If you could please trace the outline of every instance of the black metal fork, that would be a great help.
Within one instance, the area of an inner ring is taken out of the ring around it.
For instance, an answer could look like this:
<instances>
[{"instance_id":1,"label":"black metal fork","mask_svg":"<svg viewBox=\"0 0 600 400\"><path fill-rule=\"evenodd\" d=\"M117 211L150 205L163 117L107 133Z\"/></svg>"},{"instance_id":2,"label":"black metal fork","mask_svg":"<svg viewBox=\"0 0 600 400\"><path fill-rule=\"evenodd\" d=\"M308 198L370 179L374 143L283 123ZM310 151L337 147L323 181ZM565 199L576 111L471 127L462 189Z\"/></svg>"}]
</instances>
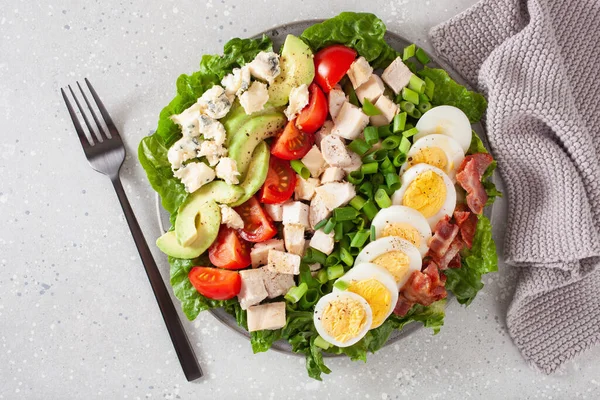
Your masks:
<instances>
[{"instance_id":1,"label":"black metal fork","mask_svg":"<svg viewBox=\"0 0 600 400\"><path fill-rule=\"evenodd\" d=\"M69 84L68 89L71 94L88 130L87 135L65 91L61 88L62 95L87 159L93 169L109 177L115 189L148 277L183 371L188 381L192 381L202 376L202 372L167 289L165 285L125 193L119 175L119 171L125 158L125 149L120 134L95 90L86 77L85 82L105 123L108 132L103 127L81 85L77 81L77 85L97 129L93 127L87 113Z\"/></svg>"}]
</instances>

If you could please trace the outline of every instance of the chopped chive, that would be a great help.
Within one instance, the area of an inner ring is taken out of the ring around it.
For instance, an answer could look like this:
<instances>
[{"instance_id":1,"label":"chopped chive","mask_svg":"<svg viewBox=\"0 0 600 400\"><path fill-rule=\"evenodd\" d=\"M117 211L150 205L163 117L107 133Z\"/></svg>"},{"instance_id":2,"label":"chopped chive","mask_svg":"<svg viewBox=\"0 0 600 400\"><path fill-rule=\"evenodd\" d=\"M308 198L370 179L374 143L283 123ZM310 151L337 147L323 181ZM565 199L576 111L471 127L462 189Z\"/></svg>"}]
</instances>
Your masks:
<instances>
[{"instance_id":1,"label":"chopped chive","mask_svg":"<svg viewBox=\"0 0 600 400\"><path fill-rule=\"evenodd\" d=\"M379 169L384 173L391 172L395 172L395 169L393 165L391 160L387 157L380 163L380 165Z\"/></svg>"},{"instance_id":2,"label":"chopped chive","mask_svg":"<svg viewBox=\"0 0 600 400\"><path fill-rule=\"evenodd\" d=\"M364 173L360 170L362 169L357 169L359 170L353 171L348 175L348 181L353 184L356 185L360 184L364 179Z\"/></svg>"},{"instance_id":3,"label":"chopped chive","mask_svg":"<svg viewBox=\"0 0 600 400\"><path fill-rule=\"evenodd\" d=\"M402 153L407 154L409 149L410 149L411 144L408 138L404 137L403 137L399 147L399 149Z\"/></svg>"},{"instance_id":4,"label":"chopped chive","mask_svg":"<svg viewBox=\"0 0 600 400\"><path fill-rule=\"evenodd\" d=\"M327 282L328 281L327 272L325 268L323 268L317 272L317 274L316 278L319 283L323 284Z\"/></svg>"},{"instance_id":5,"label":"chopped chive","mask_svg":"<svg viewBox=\"0 0 600 400\"><path fill-rule=\"evenodd\" d=\"M356 195L349 203L349 205L356 209L360 211L365 203L366 203L366 200L362 197L360 195Z\"/></svg>"},{"instance_id":6,"label":"chopped chive","mask_svg":"<svg viewBox=\"0 0 600 400\"><path fill-rule=\"evenodd\" d=\"M333 252L328 256L324 265L327 267L338 264L340 261L339 250L336 250Z\"/></svg>"},{"instance_id":7,"label":"chopped chive","mask_svg":"<svg viewBox=\"0 0 600 400\"><path fill-rule=\"evenodd\" d=\"M356 232L356 234L352 240L350 246L353 247L359 247L357 248L363 247L367 240L369 239L370 235L370 231L365 230L361 230L361 231Z\"/></svg>"},{"instance_id":8,"label":"chopped chive","mask_svg":"<svg viewBox=\"0 0 600 400\"><path fill-rule=\"evenodd\" d=\"M406 112L402 112L396 115L395 115L393 120L392 129L393 133L395 134L399 133L405 129L407 114Z\"/></svg>"},{"instance_id":9,"label":"chopped chive","mask_svg":"<svg viewBox=\"0 0 600 400\"><path fill-rule=\"evenodd\" d=\"M378 142L379 140L378 128L373 126L368 126L364 129L363 133L366 143L372 146L374 144Z\"/></svg>"},{"instance_id":10,"label":"chopped chive","mask_svg":"<svg viewBox=\"0 0 600 400\"><path fill-rule=\"evenodd\" d=\"M399 103L402 111L403 111L410 114L415 108L415 106L413 103L406 101L402 101Z\"/></svg>"},{"instance_id":11,"label":"chopped chive","mask_svg":"<svg viewBox=\"0 0 600 400\"><path fill-rule=\"evenodd\" d=\"M306 283L302 282L299 286L295 286L289 289L287 293L285 294L284 298L289 302L294 304L298 302L303 295L308 291L308 287Z\"/></svg>"},{"instance_id":12,"label":"chopped chive","mask_svg":"<svg viewBox=\"0 0 600 400\"><path fill-rule=\"evenodd\" d=\"M406 154L401 152L399 152L394 158L392 162L395 167L401 167L406 161Z\"/></svg>"},{"instance_id":13,"label":"chopped chive","mask_svg":"<svg viewBox=\"0 0 600 400\"><path fill-rule=\"evenodd\" d=\"M376 239L376 230L375 226L372 225L370 229L370 241L375 241Z\"/></svg>"},{"instance_id":14,"label":"chopped chive","mask_svg":"<svg viewBox=\"0 0 600 400\"><path fill-rule=\"evenodd\" d=\"M378 170L378 164L377 162L374 162L370 163L364 164L361 166L361 170L364 175L373 174L375 174Z\"/></svg>"},{"instance_id":15,"label":"chopped chive","mask_svg":"<svg viewBox=\"0 0 600 400\"><path fill-rule=\"evenodd\" d=\"M347 206L345 207L340 207L333 210L333 218L334 218L336 222L342 221L346 221L355 219L359 214L359 213L356 209L352 207Z\"/></svg>"},{"instance_id":16,"label":"chopped chive","mask_svg":"<svg viewBox=\"0 0 600 400\"><path fill-rule=\"evenodd\" d=\"M414 56L415 54L416 49L416 45L415 44L411 44L403 49L403 53L402 60L405 61Z\"/></svg>"},{"instance_id":17,"label":"chopped chive","mask_svg":"<svg viewBox=\"0 0 600 400\"><path fill-rule=\"evenodd\" d=\"M417 59L421 64L425 65L429 63L431 61L429 57L426 52L422 49L421 48L417 48L415 52L415 55Z\"/></svg>"},{"instance_id":18,"label":"chopped chive","mask_svg":"<svg viewBox=\"0 0 600 400\"><path fill-rule=\"evenodd\" d=\"M317 302L320 297L320 295L319 291L315 288L309 288L308 290L302 298L300 298L299 305L301 309L306 310L312 307Z\"/></svg>"},{"instance_id":19,"label":"chopped chive","mask_svg":"<svg viewBox=\"0 0 600 400\"><path fill-rule=\"evenodd\" d=\"M372 103L367 99L365 97L363 100L363 104L362 109L364 113L368 116L373 116L380 115L381 111Z\"/></svg>"},{"instance_id":20,"label":"chopped chive","mask_svg":"<svg viewBox=\"0 0 600 400\"><path fill-rule=\"evenodd\" d=\"M340 250L340 260L348 266L352 266L354 259L347 249L346 249L342 247Z\"/></svg>"},{"instance_id":21,"label":"chopped chive","mask_svg":"<svg viewBox=\"0 0 600 400\"><path fill-rule=\"evenodd\" d=\"M420 78L417 75L413 74L410 78L408 86L409 88L419 94L420 94L424 93L425 89L425 82Z\"/></svg>"},{"instance_id":22,"label":"chopped chive","mask_svg":"<svg viewBox=\"0 0 600 400\"><path fill-rule=\"evenodd\" d=\"M303 262L309 264L319 263L320 264L324 264L326 260L327 256L327 255L319 250L315 249L311 247L308 247L305 252L305 254L303 258L302 259Z\"/></svg>"},{"instance_id":23,"label":"chopped chive","mask_svg":"<svg viewBox=\"0 0 600 400\"><path fill-rule=\"evenodd\" d=\"M408 112L408 115L412 117L412 118L419 119L422 115L422 113L416 108L411 111L413 112Z\"/></svg>"},{"instance_id":24,"label":"chopped chive","mask_svg":"<svg viewBox=\"0 0 600 400\"><path fill-rule=\"evenodd\" d=\"M334 283L334 287L339 290L344 291L348 289L349 285L347 282L340 279L339 279Z\"/></svg>"},{"instance_id":25,"label":"chopped chive","mask_svg":"<svg viewBox=\"0 0 600 400\"><path fill-rule=\"evenodd\" d=\"M418 129L414 127L404 131L402 134L405 138L411 137L418 133Z\"/></svg>"},{"instance_id":26,"label":"chopped chive","mask_svg":"<svg viewBox=\"0 0 600 400\"><path fill-rule=\"evenodd\" d=\"M418 93L412 90L405 86L402 90L402 98L407 101L414 104L414 105L418 105L419 103L419 98ZM404 110L407 111L408 113L408 110Z\"/></svg>"},{"instance_id":27,"label":"chopped chive","mask_svg":"<svg viewBox=\"0 0 600 400\"><path fill-rule=\"evenodd\" d=\"M392 135L392 131L390 125L388 124L389 125L384 125L377 128L378 130L378 134L379 138L384 138L388 136Z\"/></svg>"},{"instance_id":28,"label":"chopped chive","mask_svg":"<svg viewBox=\"0 0 600 400\"><path fill-rule=\"evenodd\" d=\"M431 100L433 99L434 93L435 84L433 80L432 81L429 77L425 77L425 81L424 79L426 86L425 91L425 95Z\"/></svg>"},{"instance_id":29,"label":"chopped chive","mask_svg":"<svg viewBox=\"0 0 600 400\"><path fill-rule=\"evenodd\" d=\"M372 200L368 200L363 207L362 211L363 211L369 220L371 220L374 218L378 211L377 207L373 201Z\"/></svg>"},{"instance_id":30,"label":"chopped chive","mask_svg":"<svg viewBox=\"0 0 600 400\"><path fill-rule=\"evenodd\" d=\"M360 193L368 197L368 198L372 198L373 196L373 184L370 182L363 182L359 188L360 189L358 189Z\"/></svg>"},{"instance_id":31,"label":"chopped chive","mask_svg":"<svg viewBox=\"0 0 600 400\"><path fill-rule=\"evenodd\" d=\"M334 239L335 241L339 241L343 238L344 234L344 225L341 223L336 223L335 227L334 228Z\"/></svg>"},{"instance_id":32,"label":"chopped chive","mask_svg":"<svg viewBox=\"0 0 600 400\"><path fill-rule=\"evenodd\" d=\"M335 221L333 218L329 218L329 219L326 224L323 228L323 232L326 234L330 234L333 230L335 226Z\"/></svg>"},{"instance_id":33,"label":"chopped chive","mask_svg":"<svg viewBox=\"0 0 600 400\"><path fill-rule=\"evenodd\" d=\"M369 144L365 141L361 139L354 139L347 147L352 151L360 156L364 155L370 148Z\"/></svg>"},{"instance_id":34,"label":"chopped chive","mask_svg":"<svg viewBox=\"0 0 600 400\"><path fill-rule=\"evenodd\" d=\"M292 160L291 159L290 164L293 170L304 179L307 180L310 176L310 172L308 168L304 165L302 161L298 160Z\"/></svg>"},{"instance_id":35,"label":"chopped chive","mask_svg":"<svg viewBox=\"0 0 600 400\"><path fill-rule=\"evenodd\" d=\"M426 112L432 108L432 106L430 102L425 102L421 101L417 108L421 113L425 113Z\"/></svg>"},{"instance_id":36,"label":"chopped chive","mask_svg":"<svg viewBox=\"0 0 600 400\"><path fill-rule=\"evenodd\" d=\"M314 341L314 345L324 350L326 350L330 348L331 346L331 344L323 339L320 335L316 337Z\"/></svg>"},{"instance_id":37,"label":"chopped chive","mask_svg":"<svg viewBox=\"0 0 600 400\"><path fill-rule=\"evenodd\" d=\"M342 88L344 92L348 97L351 104L355 106L360 107L360 105L355 91L350 80L346 79L342 86Z\"/></svg>"},{"instance_id":38,"label":"chopped chive","mask_svg":"<svg viewBox=\"0 0 600 400\"><path fill-rule=\"evenodd\" d=\"M316 230L318 230L325 226L327 222L327 219L323 219L316 224L314 228Z\"/></svg>"},{"instance_id":39,"label":"chopped chive","mask_svg":"<svg viewBox=\"0 0 600 400\"><path fill-rule=\"evenodd\" d=\"M401 136L397 136L393 135L395 136L390 136L383 140L382 143L382 149L390 150L394 149L398 147L401 141L402 137Z\"/></svg>"},{"instance_id":40,"label":"chopped chive","mask_svg":"<svg viewBox=\"0 0 600 400\"><path fill-rule=\"evenodd\" d=\"M390 198L384 189L380 188L375 192L374 199L378 206L383 209L388 207L392 205L391 199Z\"/></svg>"},{"instance_id":41,"label":"chopped chive","mask_svg":"<svg viewBox=\"0 0 600 400\"><path fill-rule=\"evenodd\" d=\"M340 277L344 274L344 267L340 264L336 264L338 265L334 265L327 268L327 274L328 280L332 280L336 279Z\"/></svg>"}]
</instances>

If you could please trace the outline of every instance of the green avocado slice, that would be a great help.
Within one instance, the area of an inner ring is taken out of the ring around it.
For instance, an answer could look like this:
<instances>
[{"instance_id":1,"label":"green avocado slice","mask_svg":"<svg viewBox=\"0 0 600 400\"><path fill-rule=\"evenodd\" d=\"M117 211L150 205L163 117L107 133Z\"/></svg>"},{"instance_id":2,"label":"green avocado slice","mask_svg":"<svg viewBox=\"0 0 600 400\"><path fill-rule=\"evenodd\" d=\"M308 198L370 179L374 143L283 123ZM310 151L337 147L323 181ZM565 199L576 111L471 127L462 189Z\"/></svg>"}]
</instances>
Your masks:
<instances>
[{"instance_id":1,"label":"green avocado slice","mask_svg":"<svg viewBox=\"0 0 600 400\"><path fill-rule=\"evenodd\" d=\"M268 172L270 155L269 146L264 142L259 143L253 153L248 169L248 173L245 179L240 183L239 187L243 188L246 193L236 201L230 204L231 208L244 203L258 191L265 181Z\"/></svg>"}]
</instances>

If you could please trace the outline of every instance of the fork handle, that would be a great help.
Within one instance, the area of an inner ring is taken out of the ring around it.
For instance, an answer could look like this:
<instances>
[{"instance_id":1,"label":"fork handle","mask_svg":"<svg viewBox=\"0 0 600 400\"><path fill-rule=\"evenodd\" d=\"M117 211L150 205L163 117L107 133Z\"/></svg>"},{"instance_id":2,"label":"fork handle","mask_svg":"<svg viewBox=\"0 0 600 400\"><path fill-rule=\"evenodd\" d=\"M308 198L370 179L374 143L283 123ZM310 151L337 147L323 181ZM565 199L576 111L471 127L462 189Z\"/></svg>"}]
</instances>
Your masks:
<instances>
[{"instance_id":1,"label":"fork handle","mask_svg":"<svg viewBox=\"0 0 600 400\"><path fill-rule=\"evenodd\" d=\"M182 368L187 380L192 381L201 377L203 374L176 310L146 241L126 195L119 177L110 177L120 202L146 272L164 320Z\"/></svg>"}]
</instances>

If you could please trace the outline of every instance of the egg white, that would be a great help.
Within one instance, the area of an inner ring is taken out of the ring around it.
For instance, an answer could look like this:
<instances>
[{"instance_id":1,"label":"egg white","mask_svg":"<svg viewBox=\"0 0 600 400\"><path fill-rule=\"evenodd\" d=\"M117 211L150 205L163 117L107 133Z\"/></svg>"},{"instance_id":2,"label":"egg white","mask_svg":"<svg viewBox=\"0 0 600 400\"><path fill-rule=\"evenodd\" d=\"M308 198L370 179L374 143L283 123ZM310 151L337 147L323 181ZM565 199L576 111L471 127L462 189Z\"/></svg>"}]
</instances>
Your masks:
<instances>
[{"instance_id":1,"label":"egg white","mask_svg":"<svg viewBox=\"0 0 600 400\"><path fill-rule=\"evenodd\" d=\"M336 291L321 297L315 306L314 317L313 319L316 330L323 339L332 344L339 347L347 347L354 344L364 337L371 326L372 322L372 309L364 298L352 292L344 291ZM329 334L327 332L322 323L321 318L325 308L330 302L346 297L358 301L363 307L366 313L367 320L364 326L358 334L358 335L350 339L345 342L341 342L337 340Z\"/></svg>"},{"instance_id":2,"label":"egg white","mask_svg":"<svg viewBox=\"0 0 600 400\"><path fill-rule=\"evenodd\" d=\"M401 223L407 224L415 228L421 239L420 245L417 247L422 257L428 252L428 242L432 235L432 231L426 218L416 210L402 205L393 205L391 206L380 210L372 221L371 227L372 225L375 230L376 239L381 238L383 230L388 224Z\"/></svg>"},{"instance_id":3,"label":"egg white","mask_svg":"<svg viewBox=\"0 0 600 400\"><path fill-rule=\"evenodd\" d=\"M470 146L472 135L472 131L470 121L464 112L458 108L452 106L444 105L431 108L429 111L425 112L417 122L416 127L418 132L414 137L415 141L427 135L434 134L441 134L452 137L460 144L465 154Z\"/></svg>"},{"instance_id":4,"label":"egg white","mask_svg":"<svg viewBox=\"0 0 600 400\"><path fill-rule=\"evenodd\" d=\"M446 198L439 211L431 217L426 218L432 230L434 229L437 222L446 216L446 215L451 216L456 208L456 189L450 178L440 169L427 164L417 164L405 172L401 178L401 187L392 195L392 203L396 205L403 205L403 198L406 191L410 184L421 174L428 171L432 171L437 174L443 179L446 190Z\"/></svg>"},{"instance_id":5,"label":"egg white","mask_svg":"<svg viewBox=\"0 0 600 400\"><path fill-rule=\"evenodd\" d=\"M445 154L448 162L444 171L454 183L456 180L456 171L461 164L465 157L465 153L462 148L459 142L452 137L440 134L431 134L422 137L415 141L411 147L407 155L408 159L417 155L423 148L440 148ZM408 163L404 163L399 173L402 174L408 169Z\"/></svg>"},{"instance_id":6,"label":"egg white","mask_svg":"<svg viewBox=\"0 0 600 400\"><path fill-rule=\"evenodd\" d=\"M376 240L368 244L357 256L355 260L355 265L366 263L372 263L374 259L386 253L394 251L400 251L406 254L409 259L409 267L404 277L397 282L396 283L398 289L400 289L406 282L413 271L421 271L422 259L419 250L411 243L403 238L392 236L387 236Z\"/></svg>"}]
</instances>

